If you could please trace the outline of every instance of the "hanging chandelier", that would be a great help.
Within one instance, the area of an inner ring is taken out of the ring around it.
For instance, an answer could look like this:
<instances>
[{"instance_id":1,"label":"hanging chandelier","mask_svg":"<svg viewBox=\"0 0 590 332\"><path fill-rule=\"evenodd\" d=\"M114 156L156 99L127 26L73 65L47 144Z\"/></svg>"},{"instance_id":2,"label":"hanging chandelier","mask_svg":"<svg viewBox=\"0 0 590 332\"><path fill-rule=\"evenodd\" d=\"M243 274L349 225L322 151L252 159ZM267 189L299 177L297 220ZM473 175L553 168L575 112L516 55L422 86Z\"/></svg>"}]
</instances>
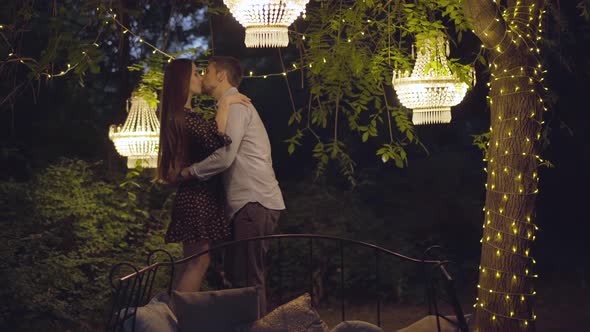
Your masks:
<instances>
[{"instance_id":1,"label":"hanging chandelier","mask_svg":"<svg viewBox=\"0 0 590 332\"><path fill-rule=\"evenodd\" d=\"M137 96L132 96L130 108L128 102L128 115L124 125L111 125L109 131L109 137L114 143L116 149L119 154L127 158L127 168L134 168L139 161L143 167L150 168L156 168L159 142L160 124L156 114L156 107L151 107L144 98Z\"/></svg>"},{"instance_id":2,"label":"hanging chandelier","mask_svg":"<svg viewBox=\"0 0 590 332\"><path fill-rule=\"evenodd\" d=\"M229 9L232 14L241 25L245 27L245 45L250 48L269 47L286 47L288 44L288 26L293 23L302 12L305 16L305 7L309 0L224 0L224 3Z\"/></svg>"},{"instance_id":3,"label":"hanging chandelier","mask_svg":"<svg viewBox=\"0 0 590 332\"><path fill-rule=\"evenodd\" d=\"M398 98L403 106L413 110L412 121L415 125L439 123L449 123L451 119L451 107L461 103L468 89L468 85L460 81L456 74L451 72L447 60L449 53L449 44L445 37L440 36L435 38L424 39L419 46L419 50L414 67L410 75L408 71L404 72L394 70L392 82ZM475 78L473 68L471 73L473 81Z\"/></svg>"}]
</instances>

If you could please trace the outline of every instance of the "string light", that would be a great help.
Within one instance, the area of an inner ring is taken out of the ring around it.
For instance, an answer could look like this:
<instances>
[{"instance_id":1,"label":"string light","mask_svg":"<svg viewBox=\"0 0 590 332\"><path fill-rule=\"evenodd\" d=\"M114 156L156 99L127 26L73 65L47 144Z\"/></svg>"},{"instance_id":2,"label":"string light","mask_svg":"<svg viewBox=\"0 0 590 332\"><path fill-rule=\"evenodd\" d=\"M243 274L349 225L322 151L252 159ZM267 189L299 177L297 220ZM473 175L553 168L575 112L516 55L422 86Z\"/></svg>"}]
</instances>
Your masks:
<instances>
[{"instance_id":1,"label":"string light","mask_svg":"<svg viewBox=\"0 0 590 332\"><path fill-rule=\"evenodd\" d=\"M521 299L524 297L531 297L536 295L537 293L534 291L530 293L513 293L498 291L492 289L488 289L484 288L479 285L477 285L477 288L483 290L484 292L501 294L510 297L510 296L515 297L520 297Z\"/></svg>"},{"instance_id":2,"label":"string light","mask_svg":"<svg viewBox=\"0 0 590 332\"><path fill-rule=\"evenodd\" d=\"M105 25L109 23L109 19L111 20L123 30L123 35L128 33L137 39L141 43L152 49L152 54L159 53L167 57L169 63L175 57L161 50L152 44L145 41L142 37L138 36L116 19L117 14L110 14L114 11L110 7L108 11L104 10L107 18L104 22ZM89 60L87 49L81 51L83 58L78 62L73 64L67 63L66 68L56 73L47 71L39 73L39 75L47 77L49 79L64 76L77 67L85 60ZM16 57L19 62L26 65L28 61L33 64L38 65L36 60L29 58L19 58L17 54L13 51L8 54L8 57ZM88 45L95 47L100 47L98 40L100 38L102 31L102 27L98 33L93 42ZM96 8L97 13L101 11L100 7ZM10 59L5 62L10 62Z\"/></svg>"},{"instance_id":3,"label":"string light","mask_svg":"<svg viewBox=\"0 0 590 332\"><path fill-rule=\"evenodd\" d=\"M135 38L140 43L150 48L152 54L160 53L166 57L169 64L176 57L163 51L154 45L146 41L120 22L113 13L113 9L109 8L108 10L97 7L96 12L104 11L107 18L103 23L108 24L110 20L122 29L122 34L129 34ZM285 76L293 72L302 70L304 68L299 68L294 64L292 69L276 73L269 73L262 75L254 75L254 71L250 71L248 75L243 78L248 78L265 79L270 77ZM82 60L73 64L68 63L67 68L56 73L45 72L39 73L49 79L66 75L81 64ZM20 58L13 52L9 52L8 57L18 58L14 60L26 65L29 62L37 64L36 60L28 58ZM100 36L100 32L90 45L96 47L100 46L98 42ZM88 53L85 49L81 51L84 59L88 59ZM311 62L302 67L312 68L314 64ZM306 41L306 36L302 34L302 39ZM323 63L327 63L327 59L323 58ZM2 25L0 29L4 29L6 27ZM364 31L359 34L364 36Z\"/></svg>"},{"instance_id":4,"label":"string light","mask_svg":"<svg viewBox=\"0 0 590 332\"><path fill-rule=\"evenodd\" d=\"M246 78L261 78L265 79L270 77L279 76L285 76L290 73L297 71L301 71L305 66L302 68L295 68L280 72L276 73L271 73L260 75L254 75L254 71L249 71L249 75L243 77ZM312 67L312 63L308 64L310 68Z\"/></svg>"},{"instance_id":5,"label":"string light","mask_svg":"<svg viewBox=\"0 0 590 332\"><path fill-rule=\"evenodd\" d=\"M163 55L168 58L168 62L171 62L175 57L161 50L154 45L146 41L140 36L134 33L128 28L124 25L116 18L116 14L111 14L107 13L107 14L112 21L118 26L122 29L122 33L125 34L129 33L132 36L136 38L138 42L152 49L152 54L159 53ZM113 8L109 8L109 12L113 12Z\"/></svg>"},{"instance_id":6,"label":"string light","mask_svg":"<svg viewBox=\"0 0 590 332\"><path fill-rule=\"evenodd\" d=\"M510 254L514 256L518 256L532 261L534 259L525 254L517 253L515 250L511 249L510 250L499 247L491 243L491 241L482 241L481 243L491 247L496 250L496 256L500 258L503 254L501 253L506 253Z\"/></svg>"},{"instance_id":7,"label":"string light","mask_svg":"<svg viewBox=\"0 0 590 332\"><path fill-rule=\"evenodd\" d=\"M536 315L533 315L533 317L527 318L520 318L513 315L505 315L497 313L495 313L492 311L486 308L483 304L477 303L473 306L475 307L479 307L480 309L485 311L491 315L491 320L493 321L497 320L498 317L506 319L516 320L521 321L524 326L528 326L529 322L537 320L536 319Z\"/></svg>"},{"instance_id":8,"label":"string light","mask_svg":"<svg viewBox=\"0 0 590 332\"><path fill-rule=\"evenodd\" d=\"M535 224L530 222L529 220L525 221L510 217L502 214L503 213L496 212L492 210L487 211L495 214L499 216L507 219L510 221L512 221L512 225L514 225L517 223L521 224L528 225L532 226L535 230L538 230L538 226Z\"/></svg>"},{"instance_id":9,"label":"string light","mask_svg":"<svg viewBox=\"0 0 590 332\"><path fill-rule=\"evenodd\" d=\"M492 263L480 266L480 284L478 290L479 295L474 306L488 313L491 324L495 327L500 319L519 321L522 328L527 329L536 319L536 315L527 313L527 317L523 317L519 314L529 311L526 299L534 296L536 292L523 293L511 291L519 288L522 283L539 277L529 269L537 263L530 253L530 245L535 239L535 232L539 229L532 221L531 215L521 216L522 210L514 208L519 202L539 193L537 186L539 179L536 171L528 172L514 168L504 163L513 161L517 158L528 158L537 166L543 163L543 159L535 153L533 143L540 141L540 133L543 123L536 108L548 110L540 93L547 90L543 83L545 74L539 57L540 49L535 45L541 39L543 10L530 6L524 6L517 0L515 6L501 11L503 20L499 18L490 21L481 34L486 37L489 29L503 29L504 35L498 37L496 45L481 45L483 49L490 51L493 56L488 65L492 72L489 84L489 95L486 99L491 106L503 98L512 98L517 95L522 95L538 103L526 116L499 114L493 120L495 126L499 126L502 131L495 131L490 127L491 138L487 145L494 157L484 159L488 164L485 170L488 174L488 180L485 187L489 200L486 204L496 204L485 209L484 234L480 242L493 254ZM516 47L528 51L536 65L501 68L496 61ZM515 259L524 260L519 271L506 271L501 269L503 263ZM489 305L484 305L488 296L495 300L500 294L505 304L487 301ZM522 126L533 132L522 138ZM530 26L536 17L538 25L536 31ZM495 1L496 10L500 11L501 1ZM505 289L496 289L495 285L501 285Z\"/></svg>"},{"instance_id":10,"label":"string light","mask_svg":"<svg viewBox=\"0 0 590 332\"><path fill-rule=\"evenodd\" d=\"M525 273L523 274L516 274L513 272L487 267L483 268L480 264L479 269L485 276L487 274L487 270L490 270L494 272L493 274L495 278L499 278L503 275L509 276L513 276L515 275L522 278L538 278L538 274L531 274L529 273L529 269L525 268Z\"/></svg>"},{"instance_id":11,"label":"string light","mask_svg":"<svg viewBox=\"0 0 590 332\"><path fill-rule=\"evenodd\" d=\"M529 241L532 241L531 237L533 233L528 230L527 229L527 234L531 233L531 236L523 236L517 235L521 232L516 228L512 228L512 232L506 232L502 230L490 226L491 220L487 220L489 221L481 227L486 228L488 228L498 233L498 232L502 234L508 235L513 237L518 238Z\"/></svg>"}]
</instances>

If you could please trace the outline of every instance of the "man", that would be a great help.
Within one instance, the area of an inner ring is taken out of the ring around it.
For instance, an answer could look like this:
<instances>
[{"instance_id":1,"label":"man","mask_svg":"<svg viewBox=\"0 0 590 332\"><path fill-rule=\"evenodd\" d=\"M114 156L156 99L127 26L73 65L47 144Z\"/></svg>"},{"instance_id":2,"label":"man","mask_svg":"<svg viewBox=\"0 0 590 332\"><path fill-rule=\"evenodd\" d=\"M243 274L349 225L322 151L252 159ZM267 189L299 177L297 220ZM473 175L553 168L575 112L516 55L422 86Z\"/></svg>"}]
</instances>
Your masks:
<instances>
[{"instance_id":1,"label":"man","mask_svg":"<svg viewBox=\"0 0 590 332\"><path fill-rule=\"evenodd\" d=\"M195 177L203 181L223 171L223 179L227 202L227 214L232 223L234 240L273 234L281 211L285 209L283 198L272 167L271 148L266 130L254 106L248 107L242 104L232 104L229 109L225 133L233 140L231 144L217 150L207 158L182 170L181 174L183 178ZM268 249L266 241L251 241L229 253L229 272L234 285L241 286L249 285L260 287L260 316L266 314L266 303L264 265L265 255ZM218 100L227 95L238 93L237 89L242 79L242 69L237 58L215 56L210 58L203 81L203 91Z\"/></svg>"}]
</instances>

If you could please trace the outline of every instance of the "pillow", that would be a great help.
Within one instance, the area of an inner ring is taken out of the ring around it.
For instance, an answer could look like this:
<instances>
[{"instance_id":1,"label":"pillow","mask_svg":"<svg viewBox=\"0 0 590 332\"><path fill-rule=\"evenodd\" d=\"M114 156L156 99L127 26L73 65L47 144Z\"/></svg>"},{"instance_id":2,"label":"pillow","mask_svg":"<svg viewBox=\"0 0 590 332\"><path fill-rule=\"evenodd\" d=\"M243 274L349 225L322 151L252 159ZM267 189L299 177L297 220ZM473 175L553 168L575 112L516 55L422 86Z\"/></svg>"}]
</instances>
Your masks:
<instances>
[{"instance_id":1,"label":"pillow","mask_svg":"<svg viewBox=\"0 0 590 332\"><path fill-rule=\"evenodd\" d=\"M428 315L420 320L408 326L396 331L399 332L423 332L438 331L437 328L436 315ZM442 317L439 318L440 324L440 332L460 332L459 326L453 323L457 322L456 316L444 316L452 322L448 321ZM464 315L468 323L469 315Z\"/></svg>"},{"instance_id":2,"label":"pillow","mask_svg":"<svg viewBox=\"0 0 590 332\"><path fill-rule=\"evenodd\" d=\"M182 292L174 291L172 301L174 310L178 319L179 330L184 332L195 331L213 331L218 332L233 331L236 325L252 322L259 318L258 309L258 292L256 287L245 287L243 288L227 289L216 291L190 292Z\"/></svg>"},{"instance_id":3,"label":"pillow","mask_svg":"<svg viewBox=\"0 0 590 332\"><path fill-rule=\"evenodd\" d=\"M278 307L262 318L250 324L244 325L237 328L236 332L288 332L329 331L327 325L323 322L318 314L311 304L311 298L308 292Z\"/></svg>"},{"instance_id":4,"label":"pillow","mask_svg":"<svg viewBox=\"0 0 590 332\"><path fill-rule=\"evenodd\" d=\"M335 326L330 332L385 332L381 328L377 326L367 322L361 321L344 321Z\"/></svg>"},{"instance_id":5,"label":"pillow","mask_svg":"<svg viewBox=\"0 0 590 332\"><path fill-rule=\"evenodd\" d=\"M133 331L140 332L178 332L177 320L167 303L169 299L167 293L163 292L153 297L147 305L137 308L130 308L128 313L130 313L136 310L135 329L133 329L133 315L124 322L123 326L124 332L129 332Z\"/></svg>"}]
</instances>

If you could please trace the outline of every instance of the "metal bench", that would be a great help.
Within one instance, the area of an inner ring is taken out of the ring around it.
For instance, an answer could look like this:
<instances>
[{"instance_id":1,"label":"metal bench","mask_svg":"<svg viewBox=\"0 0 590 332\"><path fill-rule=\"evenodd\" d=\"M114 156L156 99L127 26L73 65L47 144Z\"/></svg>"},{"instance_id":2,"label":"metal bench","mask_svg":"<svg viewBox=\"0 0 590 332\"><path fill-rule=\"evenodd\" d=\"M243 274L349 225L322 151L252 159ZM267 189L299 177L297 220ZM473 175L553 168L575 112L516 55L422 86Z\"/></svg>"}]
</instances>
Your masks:
<instances>
[{"instance_id":1,"label":"metal bench","mask_svg":"<svg viewBox=\"0 0 590 332\"><path fill-rule=\"evenodd\" d=\"M280 262L285 249L285 242L292 241L302 243L307 252L303 255L306 259L309 282L307 290L313 297L314 291L314 255L318 255L320 244L324 249L327 244L336 244L331 250L338 253L339 295L341 320L346 321L345 280L344 274L346 266L345 248L362 248L373 252L375 262L366 262L367 266L372 265L374 273L376 312L375 311L377 325L381 326L383 294L381 276L384 259L396 259L401 262L409 262L422 268L424 275L424 286L427 305L427 314L437 316L437 325L440 331L440 319L448 320L441 312L441 303L451 308L452 312L456 317L456 322L452 322L462 332L468 332L468 325L455 290L454 280L447 267L452 263L434 256L437 246L428 248L421 259L407 256L369 243L332 236L311 234L279 234L227 242L213 246L208 250L176 261L169 252L161 249L154 250L148 254L146 267L140 269L129 263L118 263L113 266L110 272L110 281L113 292L112 304L110 313L106 320L106 331L123 331L123 323L130 318L135 329L135 308L144 305L150 300L158 271L165 267L168 269L168 279L166 283L166 290L171 296L175 267L207 253L218 253L227 248L251 241L272 241L279 262L278 269L274 269L278 276L277 289L278 297L282 299L283 283L283 273ZM152 262L157 254L164 254L168 261ZM133 272L120 277L115 277L126 267Z\"/></svg>"}]
</instances>

